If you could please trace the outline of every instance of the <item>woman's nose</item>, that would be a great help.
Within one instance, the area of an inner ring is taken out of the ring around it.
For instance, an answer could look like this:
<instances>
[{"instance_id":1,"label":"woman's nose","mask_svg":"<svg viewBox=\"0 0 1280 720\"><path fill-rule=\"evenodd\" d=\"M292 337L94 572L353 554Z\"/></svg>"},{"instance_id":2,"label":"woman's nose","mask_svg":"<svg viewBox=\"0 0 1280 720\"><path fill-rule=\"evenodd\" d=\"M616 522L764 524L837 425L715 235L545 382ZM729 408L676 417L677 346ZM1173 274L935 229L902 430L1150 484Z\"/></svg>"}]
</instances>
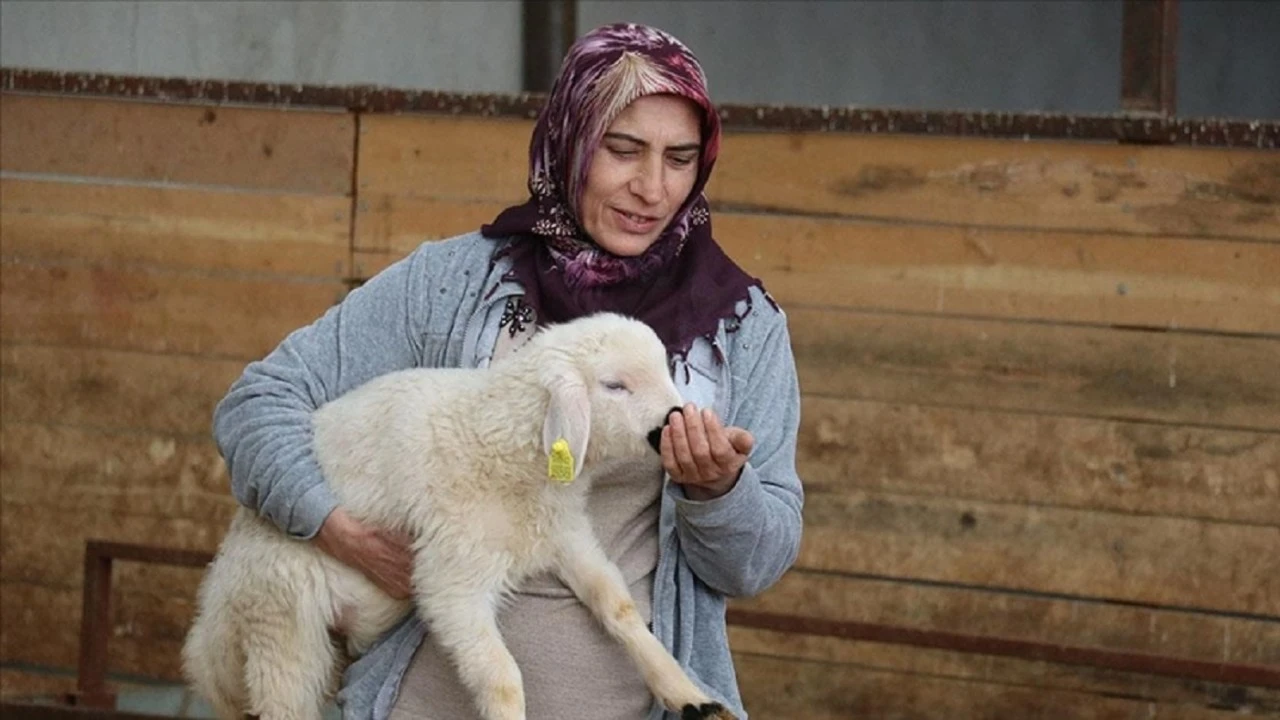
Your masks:
<instances>
[{"instance_id":1,"label":"woman's nose","mask_svg":"<svg viewBox=\"0 0 1280 720\"><path fill-rule=\"evenodd\" d=\"M655 204L661 201L663 194L663 170L660 163L655 166L647 163L638 168L636 176L632 179L631 188L632 192L648 204Z\"/></svg>"}]
</instances>

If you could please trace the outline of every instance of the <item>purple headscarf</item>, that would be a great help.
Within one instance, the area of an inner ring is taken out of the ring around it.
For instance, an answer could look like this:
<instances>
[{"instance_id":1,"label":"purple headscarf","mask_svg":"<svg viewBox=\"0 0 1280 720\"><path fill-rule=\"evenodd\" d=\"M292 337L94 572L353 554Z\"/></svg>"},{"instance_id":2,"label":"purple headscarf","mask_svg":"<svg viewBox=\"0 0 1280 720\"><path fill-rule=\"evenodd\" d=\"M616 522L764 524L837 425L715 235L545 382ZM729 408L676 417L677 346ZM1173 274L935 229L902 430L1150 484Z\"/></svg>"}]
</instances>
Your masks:
<instances>
[{"instance_id":1,"label":"purple headscarf","mask_svg":"<svg viewBox=\"0 0 1280 720\"><path fill-rule=\"evenodd\" d=\"M480 231L488 238L516 238L504 251L514 261L512 276L525 287L525 302L534 309L541 323L564 322L599 310L633 315L651 325L673 355L685 354L696 337L713 335L722 319L734 317L737 302L748 299L748 287L760 284L730 260L713 240L708 204L703 192L719 150L720 120L707 94L705 77L696 58L679 40L659 30L631 23L600 27L579 39L571 48L536 123L530 147L529 201L506 209ZM597 246L581 228L578 211L593 155L610 124L635 98L664 93L689 99L701 110L702 125L699 173L690 195L651 247L638 257L619 257Z\"/></svg>"}]
</instances>

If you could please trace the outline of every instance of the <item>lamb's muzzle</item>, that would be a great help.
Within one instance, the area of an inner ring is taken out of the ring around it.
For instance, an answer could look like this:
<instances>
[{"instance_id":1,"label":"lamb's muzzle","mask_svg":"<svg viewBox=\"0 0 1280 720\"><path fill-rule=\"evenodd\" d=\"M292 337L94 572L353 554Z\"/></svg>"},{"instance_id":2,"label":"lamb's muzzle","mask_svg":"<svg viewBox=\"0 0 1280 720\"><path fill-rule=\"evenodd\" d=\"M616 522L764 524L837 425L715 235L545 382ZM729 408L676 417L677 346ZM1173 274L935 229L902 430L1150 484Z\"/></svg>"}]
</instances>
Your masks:
<instances>
[{"instance_id":1,"label":"lamb's muzzle","mask_svg":"<svg viewBox=\"0 0 1280 720\"><path fill-rule=\"evenodd\" d=\"M649 443L656 452L660 452L660 446L662 430L670 423L670 417L672 413L682 412L681 407L672 407L668 412L665 418L662 426L657 427L650 431L647 437Z\"/></svg>"}]
</instances>

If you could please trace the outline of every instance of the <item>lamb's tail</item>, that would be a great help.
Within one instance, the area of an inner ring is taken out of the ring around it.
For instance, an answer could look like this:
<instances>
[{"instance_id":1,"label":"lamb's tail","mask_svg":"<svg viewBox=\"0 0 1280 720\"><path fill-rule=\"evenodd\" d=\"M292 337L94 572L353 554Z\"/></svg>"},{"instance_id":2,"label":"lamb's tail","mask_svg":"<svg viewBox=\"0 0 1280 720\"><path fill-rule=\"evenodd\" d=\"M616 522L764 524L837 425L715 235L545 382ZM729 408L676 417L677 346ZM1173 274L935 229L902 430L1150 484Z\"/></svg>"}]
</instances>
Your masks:
<instances>
[{"instance_id":1,"label":"lamb's tail","mask_svg":"<svg viewBox=\"0 0 1280 720\"><path fill-rule=\"evenodd\" d=\"M219 718L240 720L246 713L267 718L320 718L328 693L338 685L338 657L328 631L333 619L323 567L311 556L320 552L288 539L273 529L253 525L264 521L237 516L213 564L208 569L199 592L199 611L183 646L183 671L191 687L212 705Z\"/></svg>"},{"instance_id":2,"label":"lamb's tail","mask_svg":"<svg viewBox=\"0 0 1280 720\"><path fill-rule=\"evenodd\" d=\"M247 699L245 684L245 655L238 635L239 629L227 609L217 604L209 605L202 587L201 608L185 640L182 651L183 672L192 689L208 702L221 720L240 720L246 711Z\"/></svg>"}]
</instances>

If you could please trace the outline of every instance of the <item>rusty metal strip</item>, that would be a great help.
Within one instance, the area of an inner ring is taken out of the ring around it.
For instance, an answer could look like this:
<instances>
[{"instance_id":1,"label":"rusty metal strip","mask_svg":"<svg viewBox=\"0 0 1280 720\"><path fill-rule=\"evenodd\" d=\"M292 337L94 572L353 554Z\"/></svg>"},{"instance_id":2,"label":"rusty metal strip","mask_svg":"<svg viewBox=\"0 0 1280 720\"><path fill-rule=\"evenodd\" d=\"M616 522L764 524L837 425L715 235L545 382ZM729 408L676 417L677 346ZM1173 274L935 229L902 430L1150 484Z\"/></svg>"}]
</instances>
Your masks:
<instances>
[{"instance_id":1,"label":"rusty metal strip","mask_svg":"<svg viewBox=\"0 0 1280 720\"><path fill-rule=\"evenodd\" d=\"M1177 658L986 636L967 635L956 633L867 623L827 620L729 608L726 620L732 625L788 633L922 647L967 653L1004 656L1027 660L1087 666L1103 669L1208 681L1228 684L1280 688L1280 668L1224 663L1216 663Z\"/></svg>"},{"instance_id":2,"label":"rusty metal strip","mask_svg":"<svg viewBox=\"0 0 1280 720\"><path fill-rule=\"evenodd\" d=\"M1126 672L1208 681L1232 685L1280 688L1280 668L1212 662L988 636L982 636L871 623L837 621L729 608L725 617L730 625L771 631L930 648L966 653L993 655ZM81 652L76 695L69 701L84 708L108 709L114 706L114 695L106 687L107 641L109 637L111 572L113 560L200 567L212 561L212 555L206 552L108 542L88 541L85 552L84 612L81 631Z\"/></svg>"},{"instance_id":3,"label":"rusty metal strip","mask_svg":"<svg viewBox=\"0 0 1280 720\"><path fill-rule=\"evenodd\" d=\"M68 700L74 705L94 709L109 709L114 707L116 698L106 683L109 638L110 634L112 573L114 560L194 567L206 566L212 559L212 555L205 552L89 540L85 546L81 629L76 694Z\"/></svg>"},{"instance_id":4,"label":"rusty metal strip","mask_svg":"<svg viewBox=\"0 0 1280 720\"><path fill-rule=\"evenodd\" d=\"M1132 143L1275 149L1280 146L1280 120L1244 120L1179 118L1147 114L1074 115L1050 113L919 111L841 107L768 106L725 104L719 106L725 128L734 132L765 131L924 135L1032 139L1059 139ZM288 85L191 79L72 73L0 67L0 91L167 101L314 108L366 113L428 113L478 117L535 118L544 100L542 93L476 94L407 90L365 86Z\"/></svg>"},{"instance_id":5,"label":"rusty metal strip","mask_svg":"<svg viewBox=\"0 0 1280 720\"><path fill-rule=\"evenodd\" d=\"M1187 119L1146 115L1083 115L981 112L907 111L843 108L762 107L722 105L719 110L726 127L741 130L773 130L932 135L936 136L1105 141L1128 143L1230 147L1273 149L1280 147L1280 121L1249 121L1214 119Z\"/></svg>"},{"instance_id":6,"label":"rusty metal strip","mask_svg":"<svg viewBox=\"0 0 1280 720\"><path fill-rule=\"evenodd\" d=\"M535 118L543 103L543 95L535 93L496 94L472 94L417 90L404 90L371 86L333 86L262 83L165 77L133 76L0 68L0 90L8 91L149 100L257 105L272 107L295 107L377 113L418 112L487 117L510 117Z\"/></svg>"},{"instance_id":7,"label":"rusty metal strip","mask_svg":"<svg viewBox=\"0 0 1280 720\"><path fill-rule=\"evenodd\" d=\"M214 556L208 552L162 547L90 540L86 542L86 556L92 554L99 557L127 561L179 566L199 567L209 564Z\"/></svg>"},{"instance_id":8,"label":"rusty metal strip","mask_svg":"<svg viewBox=\"0 0 1280 720\"><path fill-rule=\"evenodd\" d=\"M115 703L115 695L107 689L105 678L107 658L107 646L110 628L110 609L112 566L112 558L99 552L92 541L85 545L82 598L82 612L77 680L76 704L92 708L112 708Z\"/></svg>"},{"instance_id":9,"label":"rusty metal strip","mask_svg":"<svg viewBox=\"0 0 1280 720\"><path fill-rule=\"evenodd\" d=\"M1121 108L1126 111L1159 113L1163 115L1173 115L1176 110L1176 47L1178 28L1178 11L1177 0L1125 0L1123 5L1121 83Z\"/></svg>"}]
</instances>

